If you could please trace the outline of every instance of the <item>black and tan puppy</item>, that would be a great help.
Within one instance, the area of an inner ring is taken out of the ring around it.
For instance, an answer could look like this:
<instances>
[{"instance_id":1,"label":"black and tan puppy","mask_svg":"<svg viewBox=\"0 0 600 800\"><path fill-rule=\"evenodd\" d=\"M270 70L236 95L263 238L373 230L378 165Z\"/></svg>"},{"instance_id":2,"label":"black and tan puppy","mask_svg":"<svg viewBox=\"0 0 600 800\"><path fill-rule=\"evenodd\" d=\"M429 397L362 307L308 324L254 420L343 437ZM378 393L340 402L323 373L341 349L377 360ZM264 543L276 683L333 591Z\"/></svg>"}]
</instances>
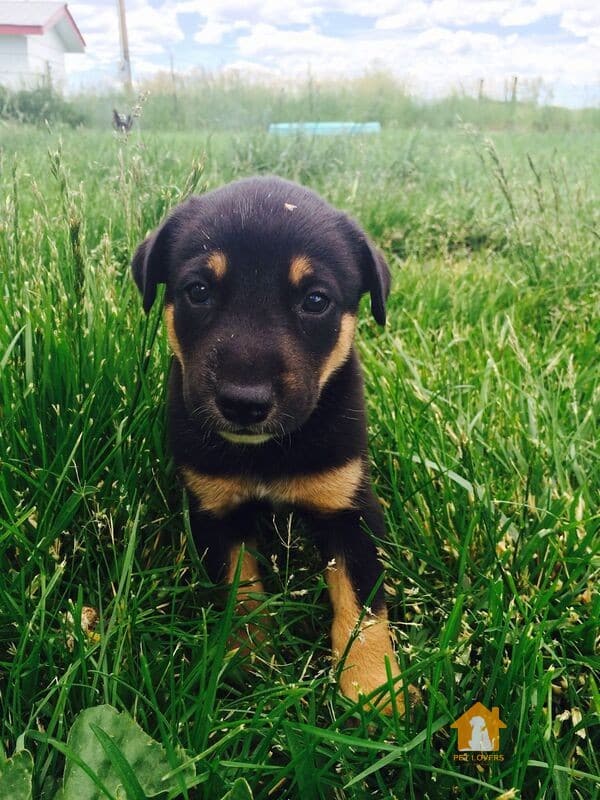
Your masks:
<instances>
[{"instance_id":1,"label":"black and tan puppy","mask_svg":"<svg viewBox=\"0 0 600 800\"><path fill-rule=\"evenodd\" d=\"M303 513L323 557L333 609L332 640L334 659L348 651L340 681L342 693L354 700L386 683L386 656L393 676L400 674L390 639L381 583L381 568L369 530L378 538L384 534L383 516L370 485L362 377L353 342L359 297L369 291L373 316L383 326L390 277L386 262L354 222L307 189L275 177L242 180L183 203L139 247L133 259L133 273L147 313L155 300L157 284L166 283L164 317L174 357L170 378L170 445L190 498L193 533L213 580L232 580L242 543L252 546L254 513L264 506L293 508ZM244 550L239 599L242 604L262 588L256 558ZM348 649L348 642L362 614L361 630ZM394 701L401 712L404 702L399 693Z\"/></svg>"}]
</instances>

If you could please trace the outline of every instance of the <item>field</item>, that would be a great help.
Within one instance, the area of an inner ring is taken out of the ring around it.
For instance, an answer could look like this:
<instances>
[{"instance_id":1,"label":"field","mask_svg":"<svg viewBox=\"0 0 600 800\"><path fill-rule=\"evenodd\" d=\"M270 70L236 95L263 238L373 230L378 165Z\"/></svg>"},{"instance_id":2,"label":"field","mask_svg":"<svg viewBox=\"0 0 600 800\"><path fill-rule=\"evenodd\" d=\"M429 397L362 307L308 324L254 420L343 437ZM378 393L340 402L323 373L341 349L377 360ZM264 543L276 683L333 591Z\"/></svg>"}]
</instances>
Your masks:
<instances>
[{"instance_id":1,"label":"field","mask_svg":"<svg viewBox=\"0 0 600 800\"><path fill-rule=\"evenodd\" d=\"M107 703L132 715L144 731L164 746L169 764L193 763L178 772L169 797L195 798L250 797L238 779L245 778L254 798L557 798L599 797L598 672L600 461L598 457L600 309L600 132L509 130L483 134L470 127L390 128L374 139L274 139L257 132L135 132L127 139L103 130L62 131L7 126L0 130L0 260L2 276L0 310L0 741L9 756L25 748L34 755L33 798L55 799L77 744L68 734L81 710ZM226 649L231 628L241 625L224 593L212 590L189 535L184 498L164 444L165 379L169 356L158 309L146 320L128 269L135 244L183 197L240 176L273 172L306 183L357 218L387 255L395 275L387 328L381 333L363 306L359 336L368 394L372 464L390 530L385 552L390 613L405 676L422 690L424 701L409 719L381 718L339 698L328 659L330 614L323 576L294 519L276 518L277 531L261 554L276 636L252 659ZM500 708L502 759L482 764L458 763L456 733L449 725L476 701ZM132 799L150 796L140 774L123 766L118 749L97 737ZM98 624L86 632L78 623L84 606L97 610ZM64 800L92 797L65 784Z\"/></svg>"}]
</instances>

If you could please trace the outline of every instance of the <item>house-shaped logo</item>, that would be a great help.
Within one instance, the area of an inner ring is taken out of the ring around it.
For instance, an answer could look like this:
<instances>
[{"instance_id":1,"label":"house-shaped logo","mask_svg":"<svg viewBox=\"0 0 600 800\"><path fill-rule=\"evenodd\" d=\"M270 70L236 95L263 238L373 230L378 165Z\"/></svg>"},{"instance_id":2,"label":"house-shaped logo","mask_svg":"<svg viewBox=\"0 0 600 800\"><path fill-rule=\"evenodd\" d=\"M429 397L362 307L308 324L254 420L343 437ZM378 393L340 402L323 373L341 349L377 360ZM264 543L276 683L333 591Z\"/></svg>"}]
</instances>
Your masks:
<instances>
[{"instance_id":1,"label":"house-shaped logo","mask_svg":"<svg viewBox=\"0 0 600 800\"><path fill-rule=\"evenodd\" d=\"M478 701L449 727L458 729L458 750L463 751L481 752L486 751L498 751L500 747L499 729L508 727L499 717L499 708L494 706L491 711Z\"/></svg>"}]
</instances>

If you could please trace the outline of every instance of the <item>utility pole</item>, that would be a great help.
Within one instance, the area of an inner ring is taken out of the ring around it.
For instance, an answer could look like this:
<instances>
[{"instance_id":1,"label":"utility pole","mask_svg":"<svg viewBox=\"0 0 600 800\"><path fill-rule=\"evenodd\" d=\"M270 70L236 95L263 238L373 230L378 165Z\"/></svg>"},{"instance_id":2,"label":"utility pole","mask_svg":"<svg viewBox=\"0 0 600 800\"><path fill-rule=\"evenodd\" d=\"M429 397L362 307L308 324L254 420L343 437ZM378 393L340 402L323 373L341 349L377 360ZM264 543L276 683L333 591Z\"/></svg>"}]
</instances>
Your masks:
<instances>
[{"instance_id":1,"label":"utility pole","mask_svg":"<svg viewBox=\"0 0 600 800\"><path fill-rule=\"evenodd\" d=\"M511 101L513 104L516 103L517 99L517 90L518 76L513 76L512 79Z\"/></svg>"},{"instance_id":2,"label":"utility pole","mask_svg":"<svg viewBox=\"0 0 600 800\"><path fill-rule=\"evenodd\" d=\"M171 50L169 50L170 72L171 79L173 92L173 109L175 117L179 116L178 115L178 104L176 82L176 78L174 66L174 61L173 54Z\"/></svg>"},{"instance_id":3,"label":"utility pole","mask_svg":"<svg viewBox=\"0 0 600 800\"><path fill-rule=\"evenodd\" d=\"M123 79L125 88L128 93L132 93L132 80L128 38L125 11L125 0L117 0L119 16L119 26L121 49Z\"/></svg>"}]
</instances>

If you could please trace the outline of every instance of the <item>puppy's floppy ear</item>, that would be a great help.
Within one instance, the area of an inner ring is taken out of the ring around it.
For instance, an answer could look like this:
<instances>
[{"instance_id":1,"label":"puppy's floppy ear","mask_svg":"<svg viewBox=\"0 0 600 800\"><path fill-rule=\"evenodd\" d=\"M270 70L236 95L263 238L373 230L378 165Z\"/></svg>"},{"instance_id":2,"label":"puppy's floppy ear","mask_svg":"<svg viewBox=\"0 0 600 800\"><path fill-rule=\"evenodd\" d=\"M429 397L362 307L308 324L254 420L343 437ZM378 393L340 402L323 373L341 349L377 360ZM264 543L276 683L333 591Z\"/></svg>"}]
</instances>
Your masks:
<instances>
[{"instance_id":1,"label":"puppy's floppy ear","mask_svg":"<svg viewBox=\"0 0 600 800\"><path fill-rule=\"evenodd\" d=\"M143 306L145 313L149 312L156 298L157 285L167 281L170 242L174 220L171 216L154 232L147 237L138 247L132 259L132 269L133 277L143 299Z\"/></svg>"},{"instance_id":2,"label":"puppy's floppy ear","mask_svg":"<svg viewBox=\"0 0 600 800\"><path fill-rule=\"evenodd\" d=\"M365 235L364 240L362 265L364 284L364 291L370 291L372 313L376 321L380 326L384 326L386 321L386 301L390 291L391 275L388 265L383 256Z\"/></svg>"},{"instance_id":3,"label":"puppy's floppy ear","mask_svg":"<svg viewBox=\"0 0 600 800\"><path fill-rule=\"evenodd\" d=\"M390 291L391 277L390 270L383 256L371 242L362 229L352 220L345 216L345 221L350 227L351 237L358 254L358 258L363 280L362 292L369 292L371 297L371 309L376 322L382 326L386 323L386 301Z\"/></svg>"}]
</instances>

